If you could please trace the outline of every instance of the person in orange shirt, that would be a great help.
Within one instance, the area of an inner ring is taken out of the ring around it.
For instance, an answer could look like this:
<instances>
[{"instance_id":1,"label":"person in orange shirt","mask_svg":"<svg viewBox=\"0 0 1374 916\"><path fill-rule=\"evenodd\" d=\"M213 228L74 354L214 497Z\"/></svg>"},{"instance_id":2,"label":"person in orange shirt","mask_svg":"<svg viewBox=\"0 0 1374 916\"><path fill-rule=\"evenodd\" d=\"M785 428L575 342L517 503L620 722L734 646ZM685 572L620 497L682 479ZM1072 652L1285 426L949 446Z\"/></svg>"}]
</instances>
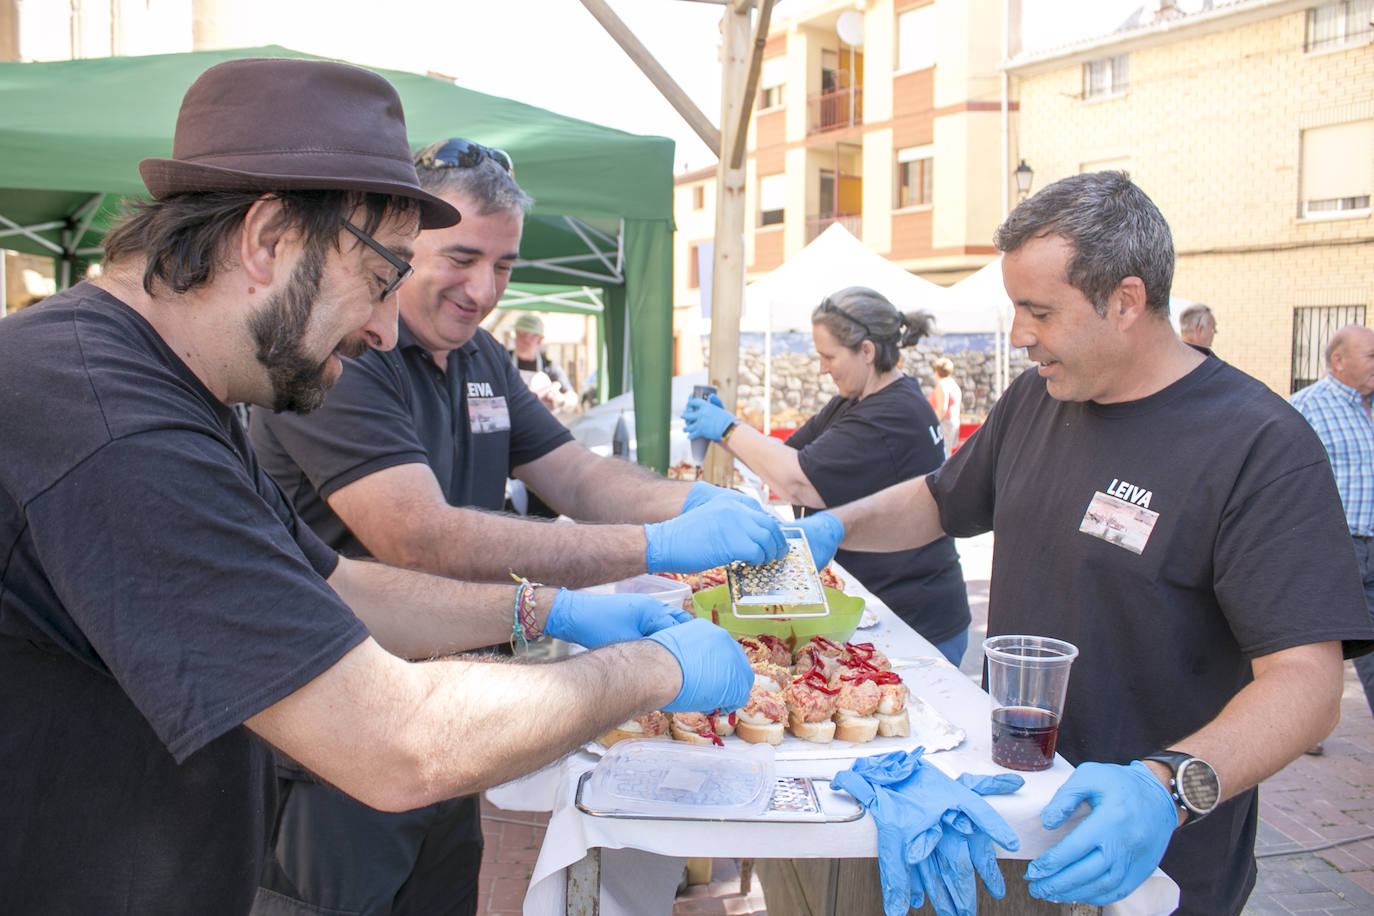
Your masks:
<instances>
[{"instance_id":1,"label":"person in orange shirt","mask_svg":"<svg viewBox=\"0 0 1374 916\"><path fill-rule=\"evenodd\" d=\"M951 455L958 444L961 419L961 409L962 395L960 387L953 377L954 364L947 356L934 361L932 367L937 380L926 398L934 410L939 423L944 442L945 456Z\"/></svg>"}]
</instances>

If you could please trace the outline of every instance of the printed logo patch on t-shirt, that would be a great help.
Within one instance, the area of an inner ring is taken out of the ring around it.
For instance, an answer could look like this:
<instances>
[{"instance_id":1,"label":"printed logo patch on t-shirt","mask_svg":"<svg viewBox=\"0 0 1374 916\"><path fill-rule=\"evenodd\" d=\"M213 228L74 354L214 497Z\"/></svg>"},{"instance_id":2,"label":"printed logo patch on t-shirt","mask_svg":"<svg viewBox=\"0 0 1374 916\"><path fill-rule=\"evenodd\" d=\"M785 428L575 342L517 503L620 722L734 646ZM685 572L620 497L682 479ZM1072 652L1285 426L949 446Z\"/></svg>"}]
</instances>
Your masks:
<instances>
[{"instance_id":1,"label":"printed logo patch on t-shirt","mask_svg":"<svg viewBox=\"0 0 1374 916\"><path fill-rule=\"evenodd\" d=\"M1130 551L1138 555L1142 554L1160 514L1148 508L1152 495L1151 491L1114 479L1106 492L1096 491L1081 522L1079 531Z\"/></svg>"},{"instance_id":2,"label":"printed logo patch on t-shirt","mask_svg":"<svg viewBox=\"0 0 1374 916\"><path fill-rule=\"evenodd\" d=\"M508 431L511 427L508 404L504 396L492 397L468 397L467 406L471 432L475 434L484 434Z\"/></svg>"}]
</instances>

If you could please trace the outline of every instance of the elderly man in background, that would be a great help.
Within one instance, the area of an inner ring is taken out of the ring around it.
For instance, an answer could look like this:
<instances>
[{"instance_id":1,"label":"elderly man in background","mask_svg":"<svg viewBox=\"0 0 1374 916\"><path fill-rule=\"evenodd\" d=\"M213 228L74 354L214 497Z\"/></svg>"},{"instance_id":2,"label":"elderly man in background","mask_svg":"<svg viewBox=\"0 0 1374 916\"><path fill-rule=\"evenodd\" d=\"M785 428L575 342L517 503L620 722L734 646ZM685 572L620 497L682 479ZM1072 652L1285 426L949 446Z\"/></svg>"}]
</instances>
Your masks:
<instances>
[{"instance_id":1,"label":"elderly man in background","mask_svg":"<svg viewBox=\"0 0 1374 916\"><path fill-rule=\"evenodd\" d=\"M1329 457L1362 575L1366 605L1374 621L1374 422L1371 418L1371 398L1374 394L1374 329L1351 324L1337 330L1324 349L1328 375L1292 395L1289 400L1314 428ZM1373 713L1374 709L1374 654L1358 657L1353 661ZM1316 745L1308 750L1319 754L1321 745Z\"/></svg>"},{"instance_id":2,"label":"elderly man in background","mask_svg":"<svg viewBox=\"0 0 1374 916\"><path fill-rule=\"evenodd\" d=\"M154 200L136 207L106 238L105 273L0 322L0 545L0 688L7 722L0 739L6 828L0 836L0 908L13 913L184 913L244 916L256 892L276 802L269 744L365 805L398 812L471 792L542 766L630 716L661 706L703 710L742 705L753 682L748 661L727 634L703 620L679 624L662 608L631 600L603 603L591 619L571 612L552 590L505 584L462 589L450 579L341 557L311 532L260 468L231 404L245 402L281 412L313 410L343 371L341 357L396 342L395 291L407 277L415 232L453 224L460 214L416 184L398 95L375 73L327 60L235 60L207 70L185 93L170 159L144 159L139 168ZM553 665L495 664L444 655L542 630L601 648Z\"/></svg>"},{"instance_id":3,"label":"elderly man in background","mask_svg":"<svg viewBox=\"0 0 1374 916\"><path fill-rule=\"evenodd\" d=\"M1201 304L1194 304L1185 308L1179 315L1179 334L1185 342L1210 349L1217 329L1215 317L1208 306Z\"/></svg>"}]
</instances>

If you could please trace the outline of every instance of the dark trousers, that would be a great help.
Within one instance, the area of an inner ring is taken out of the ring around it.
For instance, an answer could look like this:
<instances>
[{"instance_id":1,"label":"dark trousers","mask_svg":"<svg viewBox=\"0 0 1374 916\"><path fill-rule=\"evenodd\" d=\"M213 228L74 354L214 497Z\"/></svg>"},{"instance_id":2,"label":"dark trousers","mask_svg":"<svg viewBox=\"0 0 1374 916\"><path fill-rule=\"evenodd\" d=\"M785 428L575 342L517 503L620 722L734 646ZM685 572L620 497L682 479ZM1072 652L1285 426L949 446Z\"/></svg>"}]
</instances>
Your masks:
<instances>
[{"instance_id":1,"label":"dark trousers","mask_svg":"<svg viewBox=\"0 0 1374 916\"><path fill-rule=\"evenodd\" d=\"M377 812L325 784L308 781L280 779L278 817L273 846L252 911L253 916L465 916L476 913L478 881L483 845L477 795L467 796L402 813Z\"/></svg>"},{"instance_id":2,"label":"dark trousers","mask_svg":"<svg viewBox=\"0 0 1374 916\"><path fill-rule=\"evenodd\" d=\"M1374 538L1353 537L1353 541L1363 581L1366 604L1374 623ZM1354 666L1361 682L1372 713L1374 713L1374 652L1353 659Z\"/></svg>"}]
</instances>

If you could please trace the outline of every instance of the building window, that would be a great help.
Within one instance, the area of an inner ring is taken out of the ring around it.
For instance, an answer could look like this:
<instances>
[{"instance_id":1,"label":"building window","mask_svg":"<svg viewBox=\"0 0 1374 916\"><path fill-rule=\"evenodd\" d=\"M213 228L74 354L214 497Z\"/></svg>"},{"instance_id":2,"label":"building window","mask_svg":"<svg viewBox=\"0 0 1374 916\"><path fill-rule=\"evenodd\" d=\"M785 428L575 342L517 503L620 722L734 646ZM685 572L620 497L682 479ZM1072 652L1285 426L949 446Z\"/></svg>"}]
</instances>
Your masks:
<instances>
[{"instance_id":1,"label":"building window","mask_svg":"<svg viewBox=\"0 0 1374 916\"><path fill-rule=\"evenodd\" d=\"M1294 309L1293 320L1292 363L1290 393L1295 392L1316 382L1326 373L1324 350L1331 337L1337 329L1350 324L1364 326L1366 310L1362 304L1345 306L1301 307Z\"/></svg>"},{"instance_id":2,"label":"building window","mask_svg":"<svg viewBox=\"0 0 1374 916\"><path fill-rule=\"evenodd\" d=\"M699 243L690 243L688 253L688 268L687 289L697 289L700 284L700 269L699 260L700 258Z\"/></svg>"},{"instance_id":3,"label":"building window","mask_svg":"<svg viewBox=\"0 0 1374 916\"><path fill-rule=\"evenodd\" d=\"M1341 0L1307 10L1305 51L1327 50L1349 45L1360 45L1369 43L1374 32L1371 17L1374 13L1374 2L1370 0Z\"/></svg>"},{"instance_id":4,"label":"building window","mask_svg":"<svg viewBox=\"0 0 1374 916\"><path fill-rule=\"evenodd\" d=\"M759 178L759 197L760 225L764 226L780 224L784 222L784 210L785 190L783 174L777 174Z\"/></svg>"},{"instance_id":5,"label":"building window","mask_svg":"<svg viewBox=\"0 0 1374 916\"><path fill-rule=\"evenodd\" d=\"M1095 60L1083 64L1083 99L1092 99L1107 98L1124 94L1128 88L1128 55L1124 54Z\"/></svg>"},{"instance_id":6,"label":"building window","mask_svg":"<svg viewBox=\"0 0 1374 916\"><path fill-rule=\"evenodd\" d=\"M1374 119L1369 119L1302 130L1301 143L1300 218L1313 218L1367 215L1370 211L1371 194L1374 190Z\"/></svg>"},{"instance_id":7,"label":"building window","mask_svg":"<svg viewBox=\"0 0 1374 916\"><path fill-rule=\"evenodd\" d=\"M933 201L933 146L925 146L902 149L897 152L897 207L901 208L930 205Z\"/></svg>"},{"instance_id":8,"label":"building window","mask_svg":"<svg viewBox=\"0 0 1374 916\"><path fill-rule=\"evenodd\" d=\"M692 209L700 211L705 208L705 185L698 185L692 188Z\"/></svg>"},{"instance_id":9,"label":"building window","mask_svg":"<svg viewBox=\"0 0 1374 916\"><path fill-rule=\"evenodd\" d=\"M759 109L762 110L780 107L785 104L785 74L784 70L785 58L780 57L763 60L760 73L760 96L758 102Z\"/></svg>"},{"instance_id":10,"label":"building window","mask_svg":"<svg viewBox=\"0 0 1374 916\"><path fill-rule=\"evenodd\" d=\"M935 10L934 3L901 13L897 18L897 71L902 72L933 67L936 57Z\"/></svg>"}]
</instances>

